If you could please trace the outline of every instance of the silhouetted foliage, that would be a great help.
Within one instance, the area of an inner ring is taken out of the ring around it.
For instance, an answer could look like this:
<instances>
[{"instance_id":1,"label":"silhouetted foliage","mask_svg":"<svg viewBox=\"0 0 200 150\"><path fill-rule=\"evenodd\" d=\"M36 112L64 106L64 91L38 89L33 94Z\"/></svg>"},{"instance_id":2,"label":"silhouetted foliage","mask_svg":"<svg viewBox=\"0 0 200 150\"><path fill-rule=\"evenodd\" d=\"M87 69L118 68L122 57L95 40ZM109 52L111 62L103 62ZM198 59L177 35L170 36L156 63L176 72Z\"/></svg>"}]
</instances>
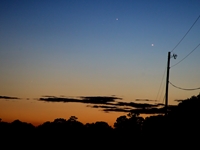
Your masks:
<instances>
[{"instance_id":1,"label":"silhouetted foliage","mask_svg":"<svg viewBox=\"0 0 200 150\"><path fill-rule=\"evenodd\" d=\"M118 130L130 132L133 132L134 134L138 134L138 132L140 132L142 124L144 120L141 116L140 118L138 114L129 113L126 117L125 115L123 116L118 117L115 123L114 124L115 129Z\"/></svg>"},{"instance_id":2,"label":"silhouetted foliage","mask_svg":"<svg viewBox=\"0 0 200 150\"><path fill-rule=\"evenodd\" d=\"M151 144L156 142L164 145L167 147L177 146L178 149L181 146L188 146L188 145L197 147L199 143L195 141L200 136L200 94L192 97L182 101L175 107L171 110L167 116L161 115L154 116L150 116L145 118L140 117L140 115L136 113L130 113L126 115L120 116L117 118L113 128L109 126L107 122L102 121L98 121L94 123L88 123L84 124L78 121L78 117L74 116L69 117L69 119L61 118L57 118L52 122L48 121L36 127L29 123L23 122L19 120L15 120L10 123L5 122L0 119L0 134L2 138L2 145L8 141L11 143L18 143L14 146L19 147L23 146L22 142L36 147L51 148L54 146L57 148L62 148L67 146L65 145L73 145L73 149L79 148L79 142L82 148L87 148L95 149L93 145L99 148L113 148L113 149L121 147L121 148L125 149L138 146L142 149L147 148L152 148L156 145ZM11 148L12 145L7 145L7 148ZM165 139L167 139L168 144L166 146Z\"/></svg>"},{"instance_id":3,"label":"silhouetted foliage","mask_svg":"<svg viewBox=\"0 0 200 150\"><path fill-rule=\"evenodd\" d=\"M131 143L135 145L135 146L139 144L140 144L142 130L142 126L144 119L145 118L139 117L139 114L129 113L129 114L122 116L121 116L117 118L115 123L114 124L115 133L118 142L124 145L126 145L126 143Z\"/></svg>"},{"instance_id":4,"label":"silhouetted foliage","mask_svg":"<svg viewBox=\"0 0 200 150\"><path fill-rule=\"evenodd\" d=\"M196 96L192 96L192 97L182 101L178 104L177 108L169 114L168 122L170 122L170 126L171 134L173 133L174 137L179 138L182 142L186 141L184 142L188 143L187 139L189 138L191 142L190 143L190 144L194 144L198 143L194 141L196 141L196 137L199 137L200 133L200 94Z\"/></svg>"}]
</instances>

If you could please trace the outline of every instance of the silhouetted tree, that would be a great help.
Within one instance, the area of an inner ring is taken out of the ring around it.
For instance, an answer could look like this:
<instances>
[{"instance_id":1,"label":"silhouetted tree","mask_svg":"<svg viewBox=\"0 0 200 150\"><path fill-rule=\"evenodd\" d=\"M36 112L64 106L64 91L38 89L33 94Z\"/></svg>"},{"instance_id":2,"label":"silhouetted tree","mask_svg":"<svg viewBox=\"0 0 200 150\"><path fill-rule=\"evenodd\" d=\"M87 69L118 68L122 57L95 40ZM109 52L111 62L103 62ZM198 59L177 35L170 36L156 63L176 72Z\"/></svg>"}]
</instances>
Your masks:
<instances>
[{"instance_id":1,"label":"silhouetted tree","mask_svg":"<svg viewBox=\"0 0 200 150\"><path fill-rule=\"evenodd\" d=\"M131 143L136 144L136 143L139 144L141 138L141 134L143 121L144 119L141 117L139 117L139 114L130 113L126 116L124 115L117 118L116 122L114 123L116 140L121 144Z\"/></svg>"},{"instance_id":2,"label":"silhouetted tree","mask_svg":"<svg viewBox=\"0 0 200 150\"><path fill-rule=\"evenodd\" d=\"M144 121L142 130L143 136L143 140L144 140L150 144L151 143L155 141L155 140L159 143L165 140L162 139L165 139L167 135L165 134L167 133L166 130L168 130L167 125L166 119L165 116L161 115L156 115L158 116L154 116L146 117Z\"/></svg>"},{"instance_id":3,"label":"silhouetted tree","mask_svg":"<svg viewBox=\"0 0 200 150\"><path fill-rule=\"evenodd\" d=\"M62 118L58 118L54 120L53 123L62 123L60 124L65 123L66 123L66 119Z\"/></svg>"},{"instance_id":4,"label":"silhouetted tree","mask_svg":"<svg viewBox=\"0 0 200 150\"><path fill-rule=\"evenodd\" d=\"M170 148L176 146L177 150L181 146L185 147L190 145L190 147L194 146L198 148L198 143L196 140L200 134L200 94L184 100L171 110L167 116L161 115L151 116L144 118L140 117L139 114L134 113L130 113L126 115L119 116L114 124L114 129L106 122L102 121L98 121L94 123L86 123L84 126L83 123L79 122L77 116L72 116L68 119L60 118L55 119L53 122L47 121L37 127L35 127L31 124L17 120L10 123L5 122L0 119L0 134L2 138L1 143L8 141L11 143L18 143L14 146L21 147L22 145L22 141L23 141L32 147L35 146L35 148L43 146L47 149L56 146L57 149L65 147L70 144L73 145L73 149L78 149L80 144L76 143L81 143L82 148L95 148L92 146L97 144L98 148L110 148L115 149L120 148L127 149L131 147L133 148L138 146L142 149L146 148L150 149L156 147L151 143L158 143L165 146L165 148ZM165 144L165 140L167 137L167 144ZM6 147L10 149L10 144ZM113 139L114 143L111 142Z\"/></svg>"},{"instance_id":5,"label":"silhouetted tree","mask_svg":"<svg viewBox=\"0 0 200 150\"><path fill-rule=\"evenodd\" d=\"M128 131L129 131L129 132L134 130L135 132L139 131L140 132L142 124L144 120L141 116L140 118L139 115L140 114L130 113L126 116L125 115L123 116L118 117L115 123L114 124L115 129L119 130Z\"/></svg>"},{"instance_id":6,"label":"silhouetted tree","mask_svg":"<svg viewBox=\"0 0 200 150\"><path fill-rule=\"evenodd\" d=\"M71 122L75 121L75 122L79 119L75 116L72 116L67 120Z\"/></svg>"},{"instance_id":7,"label":"silhouetted tree","mask_svg":"<svg viewBox=\"0 0 200 150\"><path fill-rule=\"evenodd\" d=\"M197 140L196 139L200 134L200 93L196 96L192 96L192 97L187 99L180 102L177 107L173 111L169 113L168 120L168 121L170 124L171 135L172 133L173 135L173 137L180 140L185 143L188 143L189 141L189 140L194 142L190 142L191 145L195 145L197 143L193 141Z\"/></svg>"},{"instance_id":8,"label":"silhouetted tree","mask_svg":"<svg viewBox=\"0 0 200 150\"><path fill-rule=\"evenodd\" d=\"M128 122L128 118L124 115L122 116L121 116L117 118L115 123L114 124L115 129L125 130Z\"/></svg>"}]
</instances>

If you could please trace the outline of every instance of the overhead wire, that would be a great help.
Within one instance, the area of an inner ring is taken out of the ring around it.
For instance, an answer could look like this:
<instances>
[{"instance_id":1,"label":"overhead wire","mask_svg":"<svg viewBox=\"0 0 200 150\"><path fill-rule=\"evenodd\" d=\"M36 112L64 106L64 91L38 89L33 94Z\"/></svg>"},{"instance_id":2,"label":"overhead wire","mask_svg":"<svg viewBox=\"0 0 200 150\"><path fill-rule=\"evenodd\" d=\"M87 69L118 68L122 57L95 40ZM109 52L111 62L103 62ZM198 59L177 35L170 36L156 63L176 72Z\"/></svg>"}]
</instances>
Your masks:
<instances>
[{"instance_id":1,"label":"overhead wire","mask_svg":"<svg viewBox=\"0 0 200 150\"><path fill-rule=\"evenodd\" d=\"M177 65L185 59L193 52L200 46L200 42L190 53L187 54L189 55L187 55L182 59L178 62L170 67L171 68Z\"/></svg>"},{"instance_id":2,"label":"overhead wire","mask_svg":"<svg viewBox=\"0 0 200 150\"><path fill-rule=\"evenodd\" d=\"M177 44L170 52L173 52L183 40L187 35L196 23L200 17L200 14L195 21L189 29ZM161 87L163 82L164 76L166 72L167 68L166 67L162 78L161 83L159 87L158 94L157 92L156 100L157 100ZM189 54L177 63L174 65L170 67L172 67L176 66L178 64L190 55L193 51L197 49L200 44L196 47L196 48L192 50ZM161 98L162 93L164 88L163 88L160 96ZM164 103L165 96L164 95L163 102ZM165 94L166 96L166 93ZM160 98L159 99L160 101Z\"/></svg>"},{"instance_id":3,"label":"overhead wire","mask_svg":"<svg viewBox=\"0 0 200 150\"><path fill-rule=\"evenodd\" d=\"M200 17L200 14L195 21L186 33L177 44L170 52L173 52L183 40L187 35L196 23Z\"/></svg>"},{"instance_id":4,"label":"overhead wire","mask_svg":"<svg viewBox=\"0 0 200 150\"><path fill-rule=\"evenodd\" d=\"M164 105L164 101L166 97L166 92L163 98L163 102L162 102Z\"/></svg>"},{"instance_id":5,"label":"overhead wire","mask_svg":"<svg viewBox=\"0 0 200 150\"><path fill-rule=\"evenodd\" d=\"M160 99L161 99L162 94L165 87L164 84L163 86L159 100ZM166 94L166 92L164 95L164 99ZM164 100L163 99L163 101L164 101Z\"/></svg>"},{"instance_id":6,"label":"overhead wire","mask_svg":"<svg viewBox=\"0 0 200 150\"><path fill-rule=\"evenodd\" d=\"M182 88L177 86L173 84L169 81L169 82L173 87L183 90L199 90L200 88L200 87L196 88Z\"/></svg>"},{"instance_id":7,"label":"overhead wire","mask_svg":"<svg viewBox=\"0 0 200 150\"><path fill-rule=\"evenodd\" d=\"M158 98L158 94L159 96L160 91L163 81L167 68L165 66L165 68L161 81L158 92L156 97L156 101ZM162 92L161 91L161 93L162 93ZM160 101L160 98L159 99Z\"/></svg>"}]
</instances>

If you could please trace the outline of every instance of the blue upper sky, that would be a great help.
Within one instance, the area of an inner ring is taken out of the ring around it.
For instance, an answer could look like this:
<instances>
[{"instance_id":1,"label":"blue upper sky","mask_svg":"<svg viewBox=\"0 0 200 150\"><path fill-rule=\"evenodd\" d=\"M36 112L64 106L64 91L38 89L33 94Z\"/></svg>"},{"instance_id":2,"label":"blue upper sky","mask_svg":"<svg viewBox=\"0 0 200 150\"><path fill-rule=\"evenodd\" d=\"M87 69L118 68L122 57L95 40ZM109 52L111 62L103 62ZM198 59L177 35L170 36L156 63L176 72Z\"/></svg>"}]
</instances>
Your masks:
<instances>
[{"instance_id":1,"label":"blue upper sky","mask_svg":"<svg viewBox=\"0 0 200 150\"><path fill-rule=\"evenodd\" d=\"M115 78L117 80L134 80L135 76L140 80L141 84L145 84L142 79L144 75L146 80L152 80L150 76L155 76L155 86L151 88L158 88L157 82L162 73L166 63L167 52L173 49L173 48L183 36L198 16L200 3L198 0L173 1L161 1L157 0L149 1L140 1L128 0L124 1L118 0L60 0L56 1L52 0L29 0L31 1L22 0L18 1L2 0L0 7L1 26L0 31L0 68L3 73L2 77L4 82L15 76L20 80L27 80L36 74L43 76L54 71L58 73L68 71L71 76L76 73L77 78L85 78L89 81L93 77L98 80L103 79L104 81ZM200 20L193 28L189 34L175 51L178 55L177 60L182 58L194 48L199 42L199 24ZM191 60L184 64L189 65L195 56L195 54L187 60ZM196 67L196 62L190 66ZM31 74L22 76L25 72ZM196 56L200 53L196 52ZM176 62L173 60L172 64Z\"/></svg>"}]
</instances>

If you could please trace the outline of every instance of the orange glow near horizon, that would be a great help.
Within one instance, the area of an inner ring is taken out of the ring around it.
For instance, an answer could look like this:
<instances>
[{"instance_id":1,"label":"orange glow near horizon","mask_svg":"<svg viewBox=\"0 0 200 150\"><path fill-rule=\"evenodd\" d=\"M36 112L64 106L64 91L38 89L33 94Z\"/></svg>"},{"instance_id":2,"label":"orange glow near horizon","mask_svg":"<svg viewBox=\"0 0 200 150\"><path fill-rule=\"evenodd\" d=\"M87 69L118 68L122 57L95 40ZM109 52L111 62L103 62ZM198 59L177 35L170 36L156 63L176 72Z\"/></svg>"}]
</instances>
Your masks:
<instances>
[{"instance_id":1,"label":"orange glow near horizon","mask_svg":"<svg viewBox=\"0 0 200 150\"><path fill-rule=\"evenodd\" d=\"M31 123L35 126L37 126L47 121L48 121L52 122L54 119L59 118L69 119L72 116L76 116L80 122L84 124L89 123L93 123L97 121L104 121L108 123L109 125L113 127L114 123L118 117L123 116L121 115L126 115L129 113L115 112L111 112L107 113L102 111L98 109L87 107L83 104L66 103L62 103L38 102L34 100L4 100L0 101L0 112L2 121L9 122L11 122L18 119L19 120L23 122ZM142 115L142 117L149 116L147 115Z\"/></svg>"},{"instance_id":2,"label":"orange glow near horizon","mask_svg":"<svg viewBox=\"0 0 200 150\"><path fill-rule=\"evenodd\" d=\"M38 125L43 123L47 121L52 121L57 118L62 118L69 119L71 115L72 116L76 116L80 122L85 123L92 123L98 121L104 121L108 123L109 125L113 126L113 122L115 122L116 118L120 116L120 115L124 113L106 113L101 111L94 108L89 108L82 104L60 103L39 102L31 101L33 100L21 101L21 102L10 100L12 101L4 100L6 101L1 101L0 104L4 107L0 107L0 112L2 120L5 121L11 122L18 119L25 122L31 123L35 125Z\"/></svg>"}]
</instances>

